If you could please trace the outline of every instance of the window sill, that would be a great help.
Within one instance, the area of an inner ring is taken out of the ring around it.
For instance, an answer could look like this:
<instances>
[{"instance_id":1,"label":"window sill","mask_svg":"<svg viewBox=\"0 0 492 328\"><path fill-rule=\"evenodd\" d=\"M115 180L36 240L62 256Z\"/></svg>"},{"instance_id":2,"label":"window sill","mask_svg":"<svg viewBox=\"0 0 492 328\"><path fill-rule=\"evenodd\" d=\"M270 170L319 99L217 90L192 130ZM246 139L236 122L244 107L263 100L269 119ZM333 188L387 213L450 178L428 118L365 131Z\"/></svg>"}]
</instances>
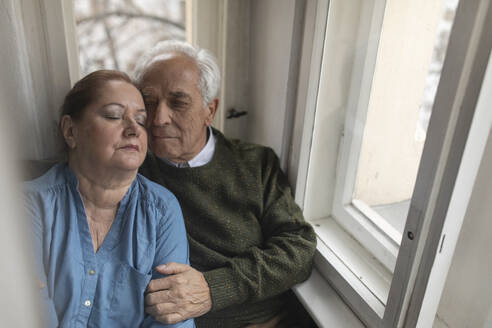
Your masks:
<instances>
[{"instance_id":1,"label":"window sill","mask_svg":"<svg viewBox=\"0 0 492 328\"><path fill-rule=\"evenodd\" d=\"M308 311L317 324L321 327L354 328L363 328L364 326L355 314L316 269L314 269L309 279L301 284L295 286L293 289L303 305Z\"/></svg>"},{"instance_id":2,"label":"window sill","mask_svg":"<svg viewBox=\"0 0 492 328\"><path fill-rule=\"evenodd\" d=\"M376 258L379 263L383 264L385 268L391 272L394 270L399 249L399 242L397 243L379 226L373 222L374 217L370 218L354 204L339 206L334 204L332 216L330 217L344 232L348 232L352 239L357 240L356 244L362 244L372 256ZM323 235L323 229L320 230L321 239L324 240ZM319 221L323 222L330 219L320 219Z\"/></svg>"},{"instance_id":3,"label":"window sill","mask_svg":"<svg viewBox=\"0 0 492 328\"><path fill-rule=\"evenodd\" d=\"M314 261L315 265L315 272L323 277L311 278L304 284L313 285L299 290L308 296L299 295L302 298L311 299L310 293L314 295L321 290L316 285L320 279L324 281L326 285L331 285L330 290L337 292L348 306L364 321L368 323L377 321L383 316L393 274L381 264L364 248L345 231L339 225L333 218L330 217L311 221L318 236L318 243ZM313 313L318 312L322 315L329 308L327 303L322 310L314 309L311 301L305 306ZM320 321L323 326L328 323ZM319 306L315 303L314 307Z\"/></svg>"}]
</instances>

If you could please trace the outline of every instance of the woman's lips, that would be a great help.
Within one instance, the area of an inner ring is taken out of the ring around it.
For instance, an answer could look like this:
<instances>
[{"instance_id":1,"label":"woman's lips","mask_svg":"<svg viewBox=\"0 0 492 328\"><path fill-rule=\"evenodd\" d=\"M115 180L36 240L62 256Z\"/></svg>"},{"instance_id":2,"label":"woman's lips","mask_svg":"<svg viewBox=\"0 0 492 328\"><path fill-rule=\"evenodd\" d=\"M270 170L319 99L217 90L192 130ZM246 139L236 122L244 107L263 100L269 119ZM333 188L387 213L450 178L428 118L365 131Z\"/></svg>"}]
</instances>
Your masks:
<instances>
[{"instance_id":1,"label":"woman's lips","mask_svg":"<svg viewBox=\"0 0 492 328\"><path fill-rule=\"evenodd\" d=\"M126 145L120 148L126 150L137 151L138 153L139 149L139 146L137 145Z\"/></svg>"}]
</instances>

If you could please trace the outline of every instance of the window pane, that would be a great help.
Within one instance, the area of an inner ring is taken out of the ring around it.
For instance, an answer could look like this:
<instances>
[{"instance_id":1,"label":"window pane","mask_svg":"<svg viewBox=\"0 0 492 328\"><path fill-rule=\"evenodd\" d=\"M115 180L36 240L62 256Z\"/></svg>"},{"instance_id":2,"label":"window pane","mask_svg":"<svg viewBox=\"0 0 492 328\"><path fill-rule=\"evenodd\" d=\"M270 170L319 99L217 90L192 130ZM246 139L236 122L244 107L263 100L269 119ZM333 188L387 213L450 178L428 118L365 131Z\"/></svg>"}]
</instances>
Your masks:
<instances>
[{"instance_id":1,"label":"window pane","mask_svg":"<svg viewBox=\"0 0 492 328\"><path fill-rule=\"evenodd\" d=\"M159 41L169 39L185 40L185 0L74 0L74 11L76 19L79 49L81 75L83 76L92 71L103 68L120 70L129 73L133 71L136 62L140 55Z\"/></svg>"},{"instance_id":2,"label":"window pane","mask_svg":"<svg viewBox=\"0 0 492 328\"><path fill-rule=\"evenodd\" d=\"M395 236L399 244L406 219L424 144L426 131L439 78L449 35L458 0L387 0L384 18L363 137L353 198L353 204L357 207L384 231Z\"/></svg>"}]
</instances>

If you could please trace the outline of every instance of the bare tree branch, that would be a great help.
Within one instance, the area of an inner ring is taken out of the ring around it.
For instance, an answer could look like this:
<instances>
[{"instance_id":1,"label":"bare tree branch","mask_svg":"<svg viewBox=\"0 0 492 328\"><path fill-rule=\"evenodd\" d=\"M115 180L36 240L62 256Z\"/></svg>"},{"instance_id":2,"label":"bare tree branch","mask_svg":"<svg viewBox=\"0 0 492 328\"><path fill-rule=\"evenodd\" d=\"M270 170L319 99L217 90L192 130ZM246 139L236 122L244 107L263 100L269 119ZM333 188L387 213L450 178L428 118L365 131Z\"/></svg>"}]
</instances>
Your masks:
<instances>
[{"instance_id":1,"label":"bare tree branch","mask_svg":"<svg viewBox=\"0 0 492 328\"><path fill-rule=\"evenodd\" d=\"M138 13L142 13L144 12L142 8L136 4L135 4L133 0L124 0L124 2L126 6L126 8L132 9L136 12Z\"/></svg>"},{"instance_id":2,"label":"bare tree branch","mask_svg":"<svg viewBox=\"0 0 492 328\"><path fill-rule=\"evenodd\" d=\"M107 39L108 45L112 59L113 59L114 66L116 70L120 70L120 66L118 61L116 52L115 43L111 34L111 31L106 20L103 20L104 28Z\"/></svg>"},{"instance_id":3,"label":"bare tree branch","mask_svg":"<svg viewBox=\"0 0 492 328\"><path fill-rule=\"evenodd\" d=\"M101 20L113 16L130 18L141 19L147 19L156 21L173 26L184 31L185 27L184 25L170 20L165 18L149 14L143 13L131 13L120 11L111 11L113 12L108 12L92 16L82 18L77 20L76 24L86 23L84 22Z\"/></svg>"},{"instance_id":4,"label":"bare tree branch","mask_svg":"<svg viewBox=\"0 0 492 328\"><path fill-rule=\"evenodd\" d=\"M120 67L117 56L114 39L113 39L109 25L107 19L102 20L108 44L111 56L113 60L114 66L116 70L120 70ZM105 11L107 10L108 4L107 0L104 3Z\"/></svg>"},{"instance_id":5,"label":"bare tree branch","mask_svg":"<svg viewBox=\"0 0 492 328\"><path fill-rule=\"evenodd\" d=\"M170 33L170 31L162 29L156 29L154 25L140 30L134 30L126 31L124 35L121 35L118 41L119 47L123 48L127 46L134 41L136 37L140 37L144 36L148 38L151 37L153 41L149 44L154 44L159 41L172 38L171 37L183 40L185 39L184 31L180 31L175 34ZM179 33L183 32L182 37Z\"/></svg>"},{"instance_id":6,"label":"bare tree branch","mask_svg":"<svg viewBox=\"0 0 492 328\"><path fill-rule=\"evenodd\" d=\"M126 71L133 71L136 61L142 54L143 50L161 40L172 38L184 39L185 32L184 11L176 12L177 4L184 0L150 0L142 6L135 0L78 0L88 2L89 7L80 7L76 15L79 44L81 71L85 74L96 69L105 68L113 68ZM148 4L159 4L159 12L149 10Z\"/></svg>"}]
</instances>

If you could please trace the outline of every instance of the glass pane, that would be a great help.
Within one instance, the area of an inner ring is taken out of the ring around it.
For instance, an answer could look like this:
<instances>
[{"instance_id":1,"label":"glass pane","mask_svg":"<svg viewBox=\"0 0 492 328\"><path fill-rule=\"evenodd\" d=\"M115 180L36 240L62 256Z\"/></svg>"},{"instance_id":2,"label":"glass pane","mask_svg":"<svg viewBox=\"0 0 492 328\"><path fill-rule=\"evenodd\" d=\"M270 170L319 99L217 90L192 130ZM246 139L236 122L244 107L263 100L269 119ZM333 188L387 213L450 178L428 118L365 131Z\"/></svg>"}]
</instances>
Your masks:
<instances>
[{"instance_id":1,"label":"glass pane","mask_svg":"<svg viewBox=\"0 0 492 328\"><path fill-rule=\"evenodd\" d=\"M427 127L440 75L449 36L458 0L387 0L384 18L363 137L352 203L371 219L382 230L392 237L396 242L400 242L406 219L425 140Z\"/></svg>"},{"instance_id":2,"label":"glass pane","mask_svg":"<svg viewBox=\"0 0 492 328\"><path fill-rule=\"evenodd\" d=\"M81 74L83 76L92 71L103 68L120 70L129 73L133 71L136 61L143 52L150 48L159 41L167 39L174 39L185 40L186 36L185 31L185 0L73 0L77 28Z\"/></svg>"}]
</instances>

